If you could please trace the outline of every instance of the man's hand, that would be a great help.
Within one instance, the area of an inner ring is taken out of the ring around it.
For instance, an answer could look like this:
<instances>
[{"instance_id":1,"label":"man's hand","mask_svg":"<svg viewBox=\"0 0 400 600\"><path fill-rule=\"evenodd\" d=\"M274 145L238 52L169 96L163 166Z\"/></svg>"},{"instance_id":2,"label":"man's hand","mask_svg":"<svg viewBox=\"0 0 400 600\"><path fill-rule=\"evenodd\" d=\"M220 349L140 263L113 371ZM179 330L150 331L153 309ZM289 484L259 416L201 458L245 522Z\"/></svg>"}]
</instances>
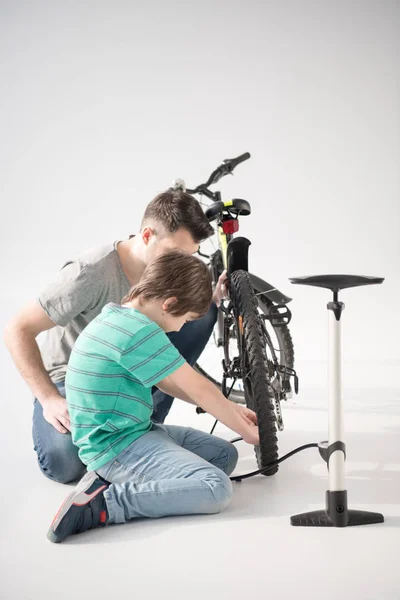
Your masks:
<instances>
[{"instance_id":1,"label":"man's hand","mask_svg":"<svg viewBox=\"0 0 400 600\"><path fill-rule=\"evenodd\" d=\"M71 430L70 421L70 417L67 408L67 403L65 398L58 394L54 394L56 395L49 397L44 401L42 401L43 413L44 418L58 431L64 434Z\"/></svg>"},{"instance_id":2,"label":"man's hand","mask_svg":"<svg viewBox=\"0 0 400 600\"><path fill-rule=\"evenodd\" d=\"M234 404L235 409L243 420L244 428L242 434L243 440L248 443L254 445L259 445L259 433L257 423L257 417L255 412L248 408L242 405Z\"/></svg>"},{"instance_id":3,"label":"man's hand","mask_svg":"<svg viewBox=\"0 0 400 600\"><path fill-rule=\"evenodd\" d=\"M220 276L214 290L213 297L213 301L216 305L218 307L220 306L222 298L226 297L226 288L225 283L227 279L227 272L225 269L222 274Z\"/></svg>"}]
</instances>

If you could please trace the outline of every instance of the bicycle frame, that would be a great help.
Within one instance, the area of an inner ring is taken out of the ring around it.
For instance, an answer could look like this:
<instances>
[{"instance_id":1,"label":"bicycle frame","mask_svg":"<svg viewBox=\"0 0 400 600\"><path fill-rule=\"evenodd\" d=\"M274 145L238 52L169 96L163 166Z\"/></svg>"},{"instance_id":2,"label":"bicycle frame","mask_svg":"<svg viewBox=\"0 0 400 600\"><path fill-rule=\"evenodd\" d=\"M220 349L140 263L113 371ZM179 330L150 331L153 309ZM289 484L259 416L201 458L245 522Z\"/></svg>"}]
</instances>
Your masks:
<instances>
[{"instance_id":1,"label":"bicycle frame","mask_svg":"<svg viewBox=\"0 0 400 600\"><path fill-rule=\"evenodd\" d=\"M262 313L261 317L266 346L270 348L271 363L276 373L276 381L283 375L286 381L291 376L296 377L296 372L286 362L281 366L277 358L275 349L267 330L265 320L269 321L274 329L281 326L287 326L292 316L286 305L292 300L269 283L249 272L248 252L251 241L244 237L233 235L239 230L238 221L240 216L248 216L251 212L250 204L245 200L238 198L223 202L219 191L212 192L208 187L218 182L224 176L231 173L238 164L251 157L246 153L235 159L227 159L212 173L207 181L193 189L186 188L184 180L175 180L173 189L180 189L192 195L199 194L206 197L211 203L199 201L206 207L205 213L211 223L216 220L214 230L217 237L217 244L213 243L214 249L209 256L198 250L199 255L209 260L209 264L214 286L218 281L219 276L225 269L227 273L228 298L222 300L217 317L216 345L224 349L222 389L225 396L231 395L226 388L226 379L234 379L231 390L237 378L242 378L241 372L240 357L229 357L229 341L232 336L230 331L237 317L239 321L239 337L242 332L241 317L233 314L235 309L229 296L229 285L233 272L244 271L248 273L251 285L256 295L261 298ZM279 396L278 402L287 391L275 386L274 390Z\"/></svg>"},{"instance_id":2,"label":"bicycle frame","mask_svg":"<svg viewBox=\"0 0 400 600\"><path fill-rule=\"evenodd\" d=\"M221 225L217 224L217 234L218 238L219 248L221 251L224 268L227 269L227 252L228 244L230 240L230 239L227 238L232 234L225 234L222 229Z\"/></svg>"}]
</instances>

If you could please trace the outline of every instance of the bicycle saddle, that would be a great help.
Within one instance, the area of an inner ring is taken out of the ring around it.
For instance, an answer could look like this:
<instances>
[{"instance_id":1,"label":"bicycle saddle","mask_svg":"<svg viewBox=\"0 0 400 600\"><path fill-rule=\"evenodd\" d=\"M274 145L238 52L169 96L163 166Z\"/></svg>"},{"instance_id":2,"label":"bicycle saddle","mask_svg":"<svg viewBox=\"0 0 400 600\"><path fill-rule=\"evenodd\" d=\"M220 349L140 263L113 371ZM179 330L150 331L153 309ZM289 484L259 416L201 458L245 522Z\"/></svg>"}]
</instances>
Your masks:
<instances>
[{"instance_id":1,"label":"bicycle saddle","mask_svg":"<svg viewBox=\"0 0 400 600\"><path fill-rule=\"evenodd\" d=\"M212 221L225 209L229 210L229 212L235 215L246 216L251 213L251 208L249 202L243 199L236 198L232 200L223 202L224 201L218 201L213 203L206 209L205 213L209 221Z\"/></svg>"},{"instance_id":2,"label":"bicycle saddle","mask_svg":"<svg viewBox=\"0 0 400 600\"><path fill-rule=\"evenodd\" d=\"M301 277L293 278L289 278L292 284L308 285L313 286L327 288L334 292L338 292L343 289L354 287L376 284L381 284L385 278L352 275L336 274L334 275L321 275Z\"/></svg>"}]
</instances>

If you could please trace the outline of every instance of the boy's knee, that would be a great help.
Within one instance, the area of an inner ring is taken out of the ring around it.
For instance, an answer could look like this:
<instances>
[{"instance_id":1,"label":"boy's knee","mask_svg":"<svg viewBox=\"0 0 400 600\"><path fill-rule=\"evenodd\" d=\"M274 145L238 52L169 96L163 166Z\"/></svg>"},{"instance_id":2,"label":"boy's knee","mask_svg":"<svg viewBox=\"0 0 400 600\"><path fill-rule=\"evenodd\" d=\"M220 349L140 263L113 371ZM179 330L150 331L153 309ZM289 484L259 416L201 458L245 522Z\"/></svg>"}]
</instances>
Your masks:
<instances>
[{"instance_id":1,"label":"boy's knee","mask_svg":"<svg viewBox=\"0 0 400 600\"><path fill-rule=\"evenodd\" d=\"M218 513L225 509L230 502L232 497L233 492L232 483L229 477L221 472L220 473L212 475L208 478L207 484L212 488L212 492L214 501L212 505L212 513Z\"/></svg>"},{"instance_id":2,"label":"boy's knee","mask_svg":"<svg viewBox=\"0 0 400 600\"><path fill-rule=\"evenodd\" d=\"M227 448L228 459L227 462L226 470L225 472L229 475L233 472L237 464L239 455L236 447L234 444L230 443Z\"/></svg>"},{"instance_id":3,"label":"boy's knee","mask_svg":"<svg viewBox=\"0 0 400 600\"><path fill-rule=\"evenodd\" d=\"M211 333L215 325L217 318L218 313L218 309L214 303L212 303L208 312L202 318L202 322L204 327Z\"/></svg>"}]
</instances>

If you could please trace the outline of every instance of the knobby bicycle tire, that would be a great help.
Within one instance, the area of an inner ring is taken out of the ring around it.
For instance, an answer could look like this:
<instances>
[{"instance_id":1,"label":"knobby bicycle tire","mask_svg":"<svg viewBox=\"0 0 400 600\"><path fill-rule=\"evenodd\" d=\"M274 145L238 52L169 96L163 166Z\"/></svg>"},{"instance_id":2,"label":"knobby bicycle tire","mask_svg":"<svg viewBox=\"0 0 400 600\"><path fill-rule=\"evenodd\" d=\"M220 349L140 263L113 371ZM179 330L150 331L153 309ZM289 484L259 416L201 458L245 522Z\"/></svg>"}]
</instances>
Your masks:
<instances>
[{"instance_id":1,"label":"knobby bicycle tire","mask_svg":"<svg viewBox=\"0 0 400 600\"><path fill-rule=\"evenodd\" d=\"M279 361L281 365L290 369L290 370L294 368L294 347L290 331L287 325L276 326L272 325L274 331L277 338L278 344ZM269 309L272 303L269 299L258 290L254 288L254 292L257 293L259 305L264 314L268 314ZM197 371L208 379L220 389L221 389L221 382L212 377L198 362L193 366ZM230 397L230 399L239 404L244 404L244 399L241 391L232 390ZM289 392L291 389L289 378L283 378L284 389Z\"/></svg>"},{"instance_id":2,"label":"knobby bicycle tire","mask_svg":"<svg viewBox=\"0 0 400 600\"><path fill-rule=\"evenodd\" d=\"M265 348L265 339L260 316L258 312L258 304L247 272L239 270L232 273L229 289L238 336L241 369L245 394L246 405L256 412L259 431L260 445L255 447L255 451L258 466L261 470L268 464L278 459L278 446L276 420L274 405L274 393L269 380L267 358ZM280 467L276 466L264 473L267 477L275 474Z\"/></svg>"}]
</instances>

